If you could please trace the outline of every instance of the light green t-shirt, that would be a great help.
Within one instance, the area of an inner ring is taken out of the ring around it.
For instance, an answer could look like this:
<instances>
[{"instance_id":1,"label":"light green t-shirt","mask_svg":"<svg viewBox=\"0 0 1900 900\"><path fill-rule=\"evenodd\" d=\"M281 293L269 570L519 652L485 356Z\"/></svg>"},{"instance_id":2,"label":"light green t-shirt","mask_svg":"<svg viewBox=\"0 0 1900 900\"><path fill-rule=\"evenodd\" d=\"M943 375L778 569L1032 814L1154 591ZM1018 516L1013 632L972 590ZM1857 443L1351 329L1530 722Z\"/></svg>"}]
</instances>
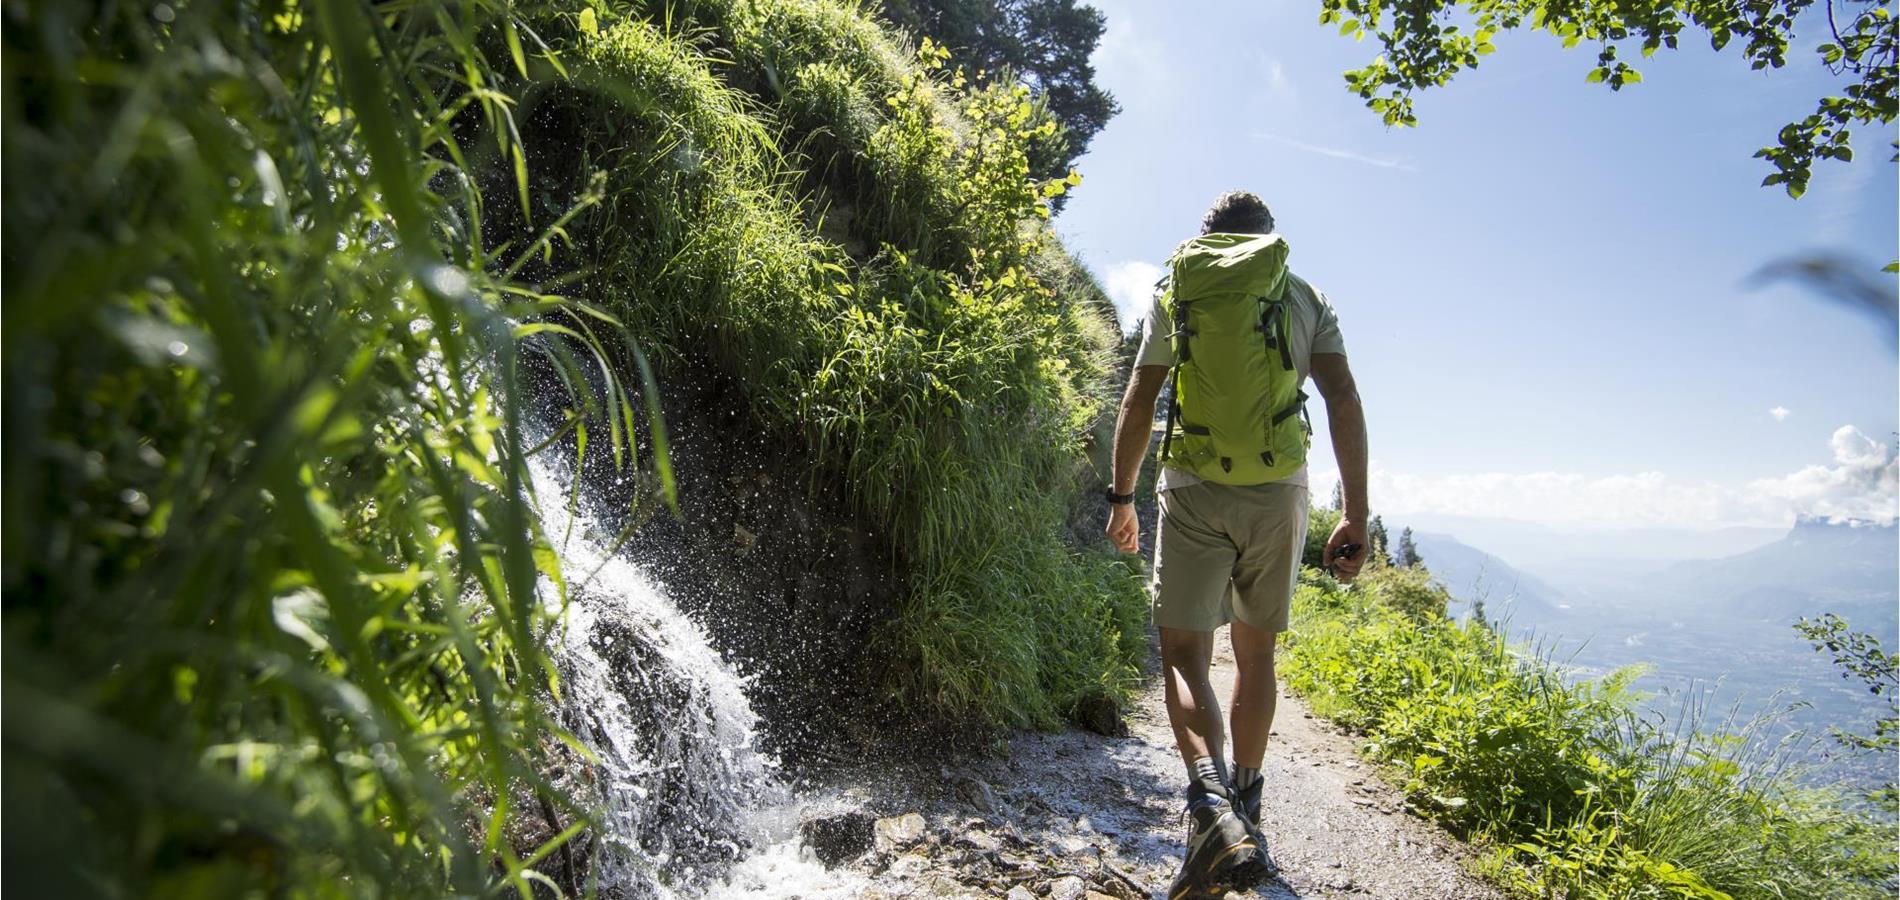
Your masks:
<instances>
[{"instance_id":1,"label":"light green t-shirt","mask_svg":"<svg viewBox=\"0 0 1900 900\"><path fill-rule=\"evenodd\" d=\"M1289 313L1291 324L1289 345L1295 368L1302 387L1309 376L1313 353L1334 353L1344 355L1346 351L1335 310L1324 295L1298 276L1289 273L1288 286ZM1176 360L1167 328L1156 325L1167 321L1157 291L1150 312L1141 327L1141 343L1136 362L1137 366L1173 366ZM1162 491L1198 483L1202 480L1189 472L1169 466L1162 466L1156 489ZM1278 483L1308 486L1307 469L1304 465Z\"/></svg>"}]
</instances>

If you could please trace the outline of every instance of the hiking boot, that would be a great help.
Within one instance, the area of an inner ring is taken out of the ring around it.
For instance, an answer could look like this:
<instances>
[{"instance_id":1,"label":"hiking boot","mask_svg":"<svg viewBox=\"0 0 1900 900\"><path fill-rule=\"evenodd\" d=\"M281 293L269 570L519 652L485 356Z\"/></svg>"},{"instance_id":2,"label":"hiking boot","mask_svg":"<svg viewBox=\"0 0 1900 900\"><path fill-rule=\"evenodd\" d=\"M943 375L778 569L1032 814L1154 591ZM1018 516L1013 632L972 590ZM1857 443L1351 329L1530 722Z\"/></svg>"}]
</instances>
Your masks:
<instances>
[{"instance_id":1,"label":"hiking boot","mask_svg":"<svg viewBox=\"0 0 1900 900\"><path fill-rule=\"evenodd\" d=\"M1248 787L1231 789L1233 809L1250 827L1258 828L1261 818L1261 803L1265 777L1256 777Z\"/></svg>"},{"instance_id":2,"label":"hiking boot","mask_svg":"<svg viewBox=\"0 0 1900 900\"><path fill-rule=\"evenodd\" d=\"M1191 822L1185 857L1179 874L1168 891L1169 900L1220 896L1231 888L1250 888L1266 874L1259 847L1246 824L1235 813L1226 798L1209 794L1191 802L1187 812Z\"/></svg>"},{"instance_id":3,"label":"hiking boot","mask_svg":"<svg viewBox=\"0 0 1900 900\"><path fill-rule=\"evenodd\" d=\"M1278 874L1279 868L1269 853L1268 844L1260 828L1262 797L1265 778L1255 778L1250 785L1244 788L1231 788L1231 800L1234 813L1241 820L1257 847L1261 878L1271 878Z\"/></svg>"}]
</instances>

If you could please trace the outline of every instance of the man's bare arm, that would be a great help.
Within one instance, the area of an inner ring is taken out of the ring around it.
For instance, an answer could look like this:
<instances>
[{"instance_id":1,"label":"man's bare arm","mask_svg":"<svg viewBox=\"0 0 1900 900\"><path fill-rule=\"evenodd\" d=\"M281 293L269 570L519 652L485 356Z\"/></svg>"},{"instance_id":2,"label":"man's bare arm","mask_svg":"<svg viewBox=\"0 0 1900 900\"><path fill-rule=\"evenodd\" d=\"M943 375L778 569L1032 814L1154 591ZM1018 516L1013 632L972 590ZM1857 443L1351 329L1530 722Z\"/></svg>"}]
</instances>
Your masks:
<instances>
[{"instance_id":1,"label":"man's bare arm","mask_svg":"<svg viewBox=\"0 0 1900 900\"><path fill-rule=\"evenodd\" d=\"M1341 521L1327 545L1326 564L1334 567L1346 581L1356 574L1363 559L1363 553L1349 560L1334 558L1338 548L1348 544L1364 546L1366 525L1369 514L1367 491L1368 444L1364 412L1353 375L1343 354L1315 353L1312 358L1312 376L1326 405L1330 434L1340 472L1344 506Z\"/></svg>"},{"instance_id":2,"label":"man's bare arm","mask_svg":"<svg viewBox=\"0 0 1900 900\"><path fill-rule=\"evenodd\" d=\"M1167 377L1168 366L1137 366L1133 371L1119 410L1115 431L1112 460L1113 491L1124 494L1133 493L1151 437L1156 399ZM1106 532L1111 541L1124 552L1135 552L1139 545L1138 525L1131 505L1112 505Z\"/></svg>"},{"instance_id":3,"label":"man's bare arm","mask_svg":"<svg viewBox=\"0 0 1900 900\"><path fill-rule=\"evenodd\" d=\"M1165 366L1136 366L1133 372L1121 403L1116 424L1112 466L1115 492L1120 493L1133 492L1151 437L1156 400L1170 370Z\"/></svg>"}]
</instances>

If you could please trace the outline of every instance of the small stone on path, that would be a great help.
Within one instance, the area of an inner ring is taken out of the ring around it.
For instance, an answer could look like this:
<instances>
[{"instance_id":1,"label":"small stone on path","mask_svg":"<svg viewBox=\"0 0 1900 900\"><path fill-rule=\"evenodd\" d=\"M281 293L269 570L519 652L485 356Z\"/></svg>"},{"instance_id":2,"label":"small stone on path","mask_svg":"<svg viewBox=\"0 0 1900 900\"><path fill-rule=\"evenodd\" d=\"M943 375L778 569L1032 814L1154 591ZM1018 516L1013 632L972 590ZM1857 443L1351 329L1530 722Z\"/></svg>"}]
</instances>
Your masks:
<instances>
[{"instance_id":1,"label":"small stone on path","mask_svg":"<svg viewBox=\"0 0 1900 900\"><path fill-rule=\"evenodd\" d=\"M1084 881L1076 876L1064 876L1056 879L1050 883L1049 900L1084 900L1089 892Z\"/></svg>"}]
</instances>

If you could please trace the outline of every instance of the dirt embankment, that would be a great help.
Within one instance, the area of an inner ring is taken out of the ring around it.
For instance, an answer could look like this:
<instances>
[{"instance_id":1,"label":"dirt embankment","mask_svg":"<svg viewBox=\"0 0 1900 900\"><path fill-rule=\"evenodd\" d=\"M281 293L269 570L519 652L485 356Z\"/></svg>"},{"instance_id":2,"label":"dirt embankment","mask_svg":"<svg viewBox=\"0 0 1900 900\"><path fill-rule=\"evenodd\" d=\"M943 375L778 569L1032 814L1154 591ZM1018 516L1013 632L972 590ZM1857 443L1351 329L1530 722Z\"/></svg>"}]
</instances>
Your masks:
<instances>
[{"instance_id":1,"label":"dirt embankment","mask_svg":"<svg viewBox=\"0 0 1900 900\"><path fill-rule=\"evenodd\" d=\"M1126 738L1075 731L1059 734L1017 733L1004 754L948 767L922 759L937 757L921 747L916 762L840 774L841 802L880 818L871 850L833 873L853 877L853 896L875 898L1008 897L1012 900L1162 897L1178 866L1186 826L1181 815L1182 766L1172 746L1159 680L1152 679L1129 716ZM1282 881L1261 888L1256 895L1274 898L1372 897L1411 900L1493 900L1500 895L1467 873L1461 863L1471 851L1436 827L1404 811L1402 797L1355 755L1351 739L1309 715L1298 699L1282 695L1266 766L1265 832L1283 872ZM1225 698L1235 673L1222 635L1213 678ZM771 872L754 872L769 884Z\"/></svg>"}]
</instances>

